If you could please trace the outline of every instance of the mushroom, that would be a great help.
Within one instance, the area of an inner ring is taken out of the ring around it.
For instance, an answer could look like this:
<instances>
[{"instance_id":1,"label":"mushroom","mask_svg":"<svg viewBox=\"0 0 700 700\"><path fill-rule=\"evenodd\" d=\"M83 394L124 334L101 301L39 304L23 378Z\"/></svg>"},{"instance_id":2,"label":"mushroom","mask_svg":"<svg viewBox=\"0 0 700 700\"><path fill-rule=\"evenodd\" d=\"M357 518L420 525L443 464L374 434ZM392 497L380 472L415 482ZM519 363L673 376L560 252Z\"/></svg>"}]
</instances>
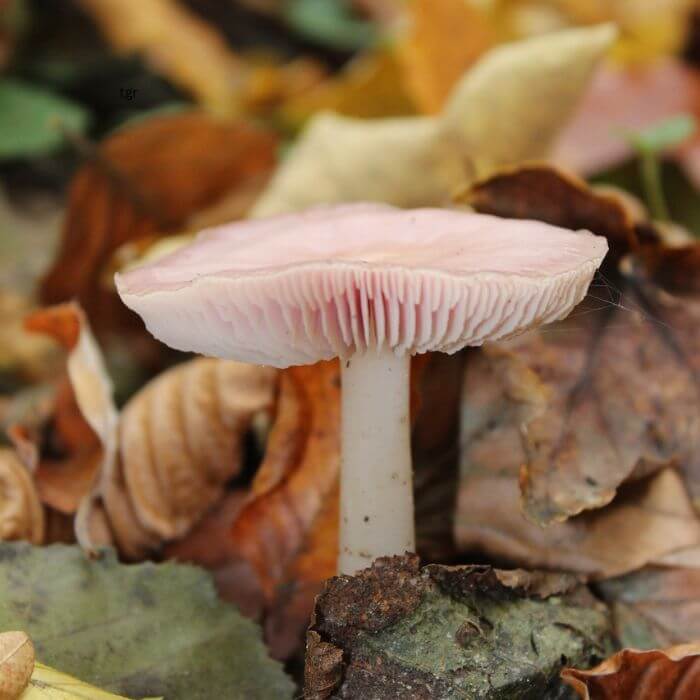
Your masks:
<instances>
[{"instance_id":1,"label":"mushroom","mask_svg":"<svg viewBox=\"0 0 700 700\"><path fill-rule=\"evenodd\" d=\"M412 475L409 434L409 375L411 355L430 351L455 352L464 347L499 339L565 317L583 297L608 248L605 239L586 232L575 232L535 221L513 220L451 210L426 209L404 210L381 204L355 204L310 209L301 213L226 225L203 232L190 245L163 258L116 276L117 289L124 303L143 318L150 333L174 348L280 368L340 357L342 378L340 572L351 573L370 564L375 557L415 550Z\"/></svg>"}]
</instances>

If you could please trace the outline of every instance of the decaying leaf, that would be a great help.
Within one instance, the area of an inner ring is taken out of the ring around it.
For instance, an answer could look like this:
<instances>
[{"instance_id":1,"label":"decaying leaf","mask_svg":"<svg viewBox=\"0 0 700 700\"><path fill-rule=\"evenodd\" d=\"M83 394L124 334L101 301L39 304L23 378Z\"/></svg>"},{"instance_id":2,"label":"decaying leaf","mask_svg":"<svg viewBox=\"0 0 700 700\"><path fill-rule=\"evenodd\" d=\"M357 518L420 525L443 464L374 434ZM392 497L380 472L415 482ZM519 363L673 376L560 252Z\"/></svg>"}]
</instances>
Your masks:
<instances>
[{"instance_id":1,"label":"decaying leaf","mask_svg":"<svg viewBox=\"0 0 700 700\"><path fill-rule=\"evenodd\" d=\"M281 581L287 567L297 554L313 521L318 514L326 497L337 487L340 455L339 440L340 382L337 360L306 367L293 367L281 373L277 418L268 439L265 456L252 484L248 500L235 522L232 534L233 542L258 571L267 595L271 597L275 586ZM337 532L329 534L337 538Z\"/></svg>"},{"instance_id":2,"label":"decaying leaf","mask_svg":"<svg viewBox=\"0 0 700 700\"><path fill-rule=\"evenodd\" d=\"M582 700L621 700L631 698L638 700L692 700L697 697L700 686L700 644L685 644L662 650L639 651L632 649L625 649L617 653L594 668L586 671L568 667L562 673L562 679L576 690Z\"/></svg>"},{"instance_id":3,"label":"decaying leaf","mask_svg":"<svg viewBox=\"0 0 700 700\"><path fill-rule=\"evenodd\" d=\"M659 560L666 554L697 545L700 541L700 525L681 478L674 470L667 469L621 488L612 503L601 509L587 512L544 528L525 519L521 509L521 497L518 487L518 459L524 459L519 435L512 425L511 409L507 404L488 398L489 390L480 391L476 388L479 379L475 377L464 386L473 394L464 415L464 439L467 445L463 452L462 473L455 519L455 537L461 551L476 552L524 566L569 570L594 578L613 576L632 571L647 563ZM487 388L491 379L488 374L480 378Z\"/></svg>"},{"instance_id":4,"label":"decaying leaf","mask_svg":"<svg viewBox=\"0 0 700 700\"><path fill-rule=\"evenodd\" d=\"M12 629L21 624L34 641L38 657L45 663L102 689L131 697L160 696L167 698L187 697L194 700L211 698L260 699L292 698L293 686L278 664L268 658L255 625L241 616L232 606L219 602L208 574L194 567L171 564L120 565L112 552L97 560L87 559L79 548L60 545L37 548L24 544L0 544L0 629Z\"/></svg>"},{"instance_id":5,"label":"decaying leaf","mask_svg":"<svg viewBox=\"0 0 700 700\"><path fill-rule=\"evenodd\" d=\"M467 68L494 43L494 33L486 16L474 5L464 0L412 0L408 5L404 22L408 24L407 36L399 43L398 54L404 68L404 81L423 113L436 113L440 111L455 84ZM445 40L448 36L459 37L458 41Z\"/></svg>"},{"instance_id":6,"label":"decaying leaf","mask_svg":"<svg viewBox=\"0 0 700 700\"><path fill-rule=\"evenodd\" d=\"M0 633L0 700L17 700L27 686L33 671L35 662L35 656L34 647L31 640L26 633L18 631Z\"/></svg>"},{"instance_id":7,"label":"decaying leaf","mask_svg":"<svg viewBox=\"0 0 700 700\"><path fill-rule=\"evenodd\" d=\"M252 210L252 216L259 217L305 208L311 204L366 200L379 201L409 207L441 204L448 201L451 191L471 175L482 175L501 165L544 156L558 130L569 117L593 69L615 35L611 27L603 26L560 33L497 48L485 56L456 86L441 116L435 117L358 120L325 113L313 119Z\"/></svg>"},{"instance_id":8,"label":"decaying leaf","mask_svg":"<svg viewBox=\"0 0 700 700\"><path fill-rule=\"evenodd\" d=\"M27 468L20 460L14 450L7 448L0 448L0 540L24 540L37 544L43 543L45 531L44 513L32 476Z\"/></svg>"},{"instance_id":9,"label":"decaying leaf","mask_svg":"<svg viewBox=\"0 0 700 700\"><path fill-rule=\"evenodd\" d=\"M281 373L277 417L269 436L263 461L254 479L246 501L234 521L230 537L235 555L252 565L258 577L269 613L266 625L266 636L275 657L284 658L297 648L308 621L314 598L323 580L336 573L338 530L338 479L340 463L339 427L340 423L340 380L337 360L304 367L289 368Z\"/></svg>"},{"instance_id":10,"label":"decaying leaf","mask_svg":"<svg viewBox=\"0 0 700 700\"><path fill-rule=\"evenodd\" d=\"M684 568L664 566L650 566L617 578L609 579L596 584L596 591L610 607L617 641L620 646L641 649L658 649L700 639L700 600L697 595L700 588L700 568Z\"/></svg>"},{"instance_id":11,"label":"decaying leaf","mask_svg":"<svg viewBox=\"0 0 700 700\"><path fill-rule=\"evenodd\" d=\"M609 623L605 609L571 578L564 575L498 571L486 566L445 567L434 565L419 569L417 557L382 558L353 577L343 576L329 580L318 598L307 641L305 692L308 698L351 697L391 697L518 698L537 700L556 696L562 664L586 665L610 650Z\"/></svg>"},{"instance_id":12,"label":"decaying leaf","mask_svg":"<svg viewBox=\"0 0 700 700\"><path fill-rule=\"evenodd\" d=\"M491 428L522 430L522 452L512 452L510 465L515 468L525 461L521 479L526 514L536 522L549 523L610 502L620 482L647 474L669 463L681 466L693 499L697 499L700 428L697 409L698 395L696 356L698 300L687 296L673 296L653 283L639 258L628 258L620 268L614 264L630 247L622 235L609 237L613 255L603 266L601 282L593 285L588 298L567 321L500 346L506 354L484 354L487 363L501 363L497 372L492 364L490 372L501 388L483 389L495 401L499 393L512 408L505 421L495 420ZM565 204L543 210L536 194L532 210L526 192L517 186L521 175L516 171L495 180L500 196L488 197L489 182L479 184L481 201L497 200L499 214L517 216L538 216L553 222L571 221L575 227L585 223L580 213L573 217ZM591 194L588 207L597 210L596 216L586 216L592 230L605 234L610 230L601 214L601 200ZM643 247L647 258L664 247L654 240ZM636 248L640 248L639 227L627 231ZM507 178L513 177L512 200L505 197ZM489 424L479 438L489 441ZM467 395L466 413L472 409Z\"/></svg>"},{"instance_id":13,"label":"decaying leaf","mask_svg":"<svg viewBox=\"0 0 700 700\"><path fill-rule=\"evenodd\" d=\"M161 73L177 85L192 93L203 105L219 115L230 115L236 112L244 75L242 63L229 49L225 40L212 25L200 19L177 0L151 0L146 3L135 0L80 0L81 6L94 17L101 29L116 49L124 53L138 52L143 54L155 72Z\"/></svg>"},{"instance_id":14,"label":"decaying leaf","mask_svg":"<svg viewBox=\"0 0 700 700\"><path fill-rule=\"evenodd\" d=\"M190 218L236 191L262 185L274 164L276 143L273 136L253 127L219 121L201 113L192 112L178 115L156 117L123 129L110 136L92 155L91 161L82 167L72 181L59 254L43 283L41 293L44 303L54 303L76 298L83 304L93 324L101 326L134 328L134 320L110 288L105 289L101 282L103 271L115 250L126 242L183 231Z\"/></svg>"},{"instance_id":15,"label":"decaying leaf","mask_svg":"<svg viewBox=\"0 0 700 700\"><path fill-rule=\"evenodd\" d=\"M119 415L113 401L111 383L103 365L102 356L79 306L67 304L38 311L28 319L28 327L60 337L69 351L67 364L71 385L81 416L100 440L93 449L75 455L69 464L55 465L44 464L39 470L41 488L56 509L69 512L76 496L82 496L76 519L76 533L82 546L93 552L100 544L115 543L125 557L138 558L164 541L183 535L222 496L225 483L239 472L242 462L242 441L254 416L271 409L275 394L275 370L220 360L198 359L178 366L160 375L134 396ZM85 495L75 492L75 479L79 474L84 485L92 468L94 482ZM69 492L59 495L61 480L65 480ZM45 472L53 468L51 477Z\"/></svg>"},{"instance_id":16,"label":"decaying leaf","mask_svg":"<svg viewBox=\"0 0 700 700\"><path fill-rule=\"evenodd\" d=\"M277 372L273 369L229 361L200 358L176 367L161 374L134 396L124 408L121 417L119 448L123 477L140 524L164 540L182 536L221 497L225 483L238 474L243 462L243 440L254 416L271 411L273 405Z\"/></svg>"}]
</instances>

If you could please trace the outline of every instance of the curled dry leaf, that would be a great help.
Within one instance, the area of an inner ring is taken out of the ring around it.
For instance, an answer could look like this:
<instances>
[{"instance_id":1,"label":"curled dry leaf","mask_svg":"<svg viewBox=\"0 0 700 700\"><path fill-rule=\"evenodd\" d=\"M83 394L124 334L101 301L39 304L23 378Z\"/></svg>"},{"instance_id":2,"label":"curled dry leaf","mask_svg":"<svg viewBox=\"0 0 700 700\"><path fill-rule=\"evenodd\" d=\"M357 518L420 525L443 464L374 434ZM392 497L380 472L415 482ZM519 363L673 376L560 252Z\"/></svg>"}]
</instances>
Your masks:
<instances>
[{"instance_id":1,"label":"curled dry leaf","mask_svg":"<svg viewBox=\"0 0 700 700\"><path fill-rule=\"evenodd\" d=\"M238 474L243 462L243 440L255 415L272 410L275 394L276 370L236 362L201 358L181 365L161 374L133 397L122 410L119 445L123 477L139 522L164 541L181 536L221 497L225 483Z\"/></svg>"},{"instance_id":2,"label":"curled dry leaf","mask_svg":"<svg viewBox=\"0 0 700 700\"><path fill-rule=\"evenodd\" d=\"M160 375L132 398L120 417L113 402L111 383L84 314L75 303L41 310L28 319L29 327L58 336L69 350L67 363L70 383L82 417L100 441L96 451L88 451L54 470L51 477L41 473L54 465L44 464L39 467L43 493L50 492L53 506L66 512L74 505L76 478L79 474L83 484L90 466L97 463L92 486L81 500L76 519L76 533L82 546L90 551L102 544L115 542L124 556L137 559L163 541L184 534L222 495L225 483L240 471L242 460L242 441L255 414L271 410L274 399L276 373L270 369L221 360L198 359L178 366ZM59 496L62 482L68 493Z\"/></svg>"},{"instance_id":3,"label":"curled dry leaf","mask_svg":"<svg viewBox=\"0 0 700 700\"><path fill-rule=\"evenodd\" d=\"M207 23L176 0L150 0L146 3L136 0L80 0L80 4L96 21L113 46L122 53L138 52L144 55L151 68L194 95L202 105L221 115L232 115L237 111L244 74L244 65L229 49L225 40L212 25Z\"/></svg>"},{"instance_id":4,"label":"curled dry leaf","mask_svg":"<svg viewBox=\"0 0 700 700\"><path fill-rule=\"evenodd\" d=\"M407 207L437 205L448 201L451 192L469 176L484 175L501 165L544 156L558 130L568 119L595 66L615 36L612 27L602 26L559 33L497 48L466 73L454 89L440 117L357 120L326 113L315 117L252 209L252 216L261 217L297 210L313 204L363 200L380 201Z\"/></svg>"},{"instance_id":5,"label":"curled dry leaf","mask_svg":"<svg viewBox=\"0 0 700 700\"><path fill-rule=\"evenodd\" d=\"M323 580L336 573L338 529L338 480L340 461L339 433L340 411L340 380L337 360L309 366L289 368L281 373L277 417L268 439L265 456L253 482L247 500L233 524L231 542L238 555L249 562L257 573L268 605L274 608L273 618L268 624L268 633L273 635L270 641L277 656L283 656L296 647L301 633L307 622L313 598ZM287 619L283 638L276 634L282 617Z\"/></svg>"},{"instance_id":6,"label":"curled dry leaf","mask_svg":"<svg viewBox=\"0 0 700 700\"><path fill-rule=\"evenodd\" d=\"M59 254L42 285L41 294L44 303L54 303L78 298L98 329L107 324L134 330L134 318L121 304L112 289L105 289L101 282L103 270L118 247L128 242L181 231L187 227L190 218L235 192L246 190L251 197L265 181L275 162L276 141L273 136L250 126L219 121L201 113L157 117L123 129L108 137L91 156L90 161L81 168L72 181Z\"/></svg>"},{"instance_id":7,"label":"curled dry leaf","mask_svg":"<svg viewBox=\"0 0 700 700\"><path fill-rule=\"evenodd\" d=\"M26 688L32 675L35 663L35 651L31 640L25 632L12 631L0 633L0 700L17 700Z\"/></svg>"},{"instance_id":8,"label":"curled dry leaf","mask_svg":"<svg viewBox=\"0 0 700 700\"><path fill-rule=\"evenodd\" d=\"M668 649L643 651L625 648L589 671L567 668L561 674L562 679L576 690L582 700L676 700L694 700L700 691L700 643L674 646Z\"/></svg>"},{"instance_id":9,"label":"curled dry leaf","mask_svg":"<svg viewBox=\"0 0 700 700\"><path fill-rule=\"evenodd\" d=\"M14 450L7 448L0 448L0 540L26 540L35 544L39 544L43 542L45 530L44 513L32 476L27 468L20 460Z\"/></svg>"},{"instance_id":10,"label":"curled dry leaf","mask_svg":"<svg viewBox=\"0 0 700 700\"><path fill-rule=\"evenodd\" d=\"M542 331L528 334L500 346L505 352L482 355L500 388L493 388L492 400L500 393L505 404L513 407L505 421L496 420L492 428L501 430L503 422L521 432L525 466L521 474L525 510L529 518L546 524L610 502L619 484L674 462L681 467L694 500L699 495L700 421L698 417L697 330L700 300L687 296L673 296L653 283L638 258L628 258L620 268L614 264L627 250L625 239L604 223L609 220L601 215L610 203L589 191L586 215L585 198L580 190L564 204L542 209L540 195L535 194L532 209L527 191L518 186L522 175L517 170L493 180L497 195L490 197L490 180L478 185L477 208L492 212L494 200L501 215L540 217L548 221L589 228L608 236L613 253L602 269L601 283L594 283L586 300L568 320ZM665 248L658 242L645 245L644 259ZM522 462L522 451L511 455L513 468ZM627 232L634 241L640 228L636 226ZM494 431L487 425L482 440ZM549 173L544 181L549 183L556 173ZM513 188L505 187L511 177ZM466 413L471 409L467 395Z\"/></svg>"}]
</instances>

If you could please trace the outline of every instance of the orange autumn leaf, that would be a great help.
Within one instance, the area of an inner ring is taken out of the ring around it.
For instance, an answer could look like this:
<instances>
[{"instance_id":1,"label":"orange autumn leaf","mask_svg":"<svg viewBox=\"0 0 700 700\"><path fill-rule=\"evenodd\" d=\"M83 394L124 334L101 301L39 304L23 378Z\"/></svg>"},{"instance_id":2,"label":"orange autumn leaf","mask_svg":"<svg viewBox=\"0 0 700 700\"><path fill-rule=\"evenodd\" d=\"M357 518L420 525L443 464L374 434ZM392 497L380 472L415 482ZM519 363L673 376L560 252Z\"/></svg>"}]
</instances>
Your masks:
<instances>
[{"instance_id":1,"label":"orange autumn leaf","mask_svg":"<svg viewBox=\"0 0 700 700\"><path fill-rule=\"evenodd\" d=\"M270 434L264 459L252 484L248 501L233 525L232 540L238 551L254 566L260 577L263 589L268 599L272 599L276 587L284 578L288 568L300 551L325 501L337 487L340 462L339 430L340 420L340 386L338 362L332 361L309 366L290 368L281 373L277 419ZM335 528L325 530L332 546L337 546L337 514ZM319 581L335 572L335 566L329 571L316 571Z\"/></svg>"},{"instance_id":2,"label":"orange autumn leaf","mask_svg":"<svg viewBox=\"0 0 700 700\"><path fill-rule=\"evenodd\" d=\"M404 81L422 112L435 113L440 111L455 84L469 66L483 53L495 43L492 27L486 17L475 7L464 0L410 0L407 11L409 28L406 38L399 46L398 54L404 68Z\"/></svg>"},{"instance_id":3,"label":"orange autumn leaf","mask_svg":"<svg viewBox=\"0 0 700 700\"><path fill-rule=\"evenodd\" d=\"M75 298L80 301L96 326L133 324L133 316L125 309L111 289L104 289L101 279L104 269L115 250L127 242L181 231L192 217L238 190L251 188L248 195L253 198L257 187L262 186L275 163L276 139L271 135L248 125L227 123L196 112L171 116L157 117L123 129L107 138L72 180L58 256L42 284L41 296L44 303L55 303Z\"/></svg>"},{"instance_id":4,"label":"orange autumn leaf","mask_svg":"<svg viewBox=\"0 0 700 700\"><path fill-rule=\"evenodd\" d=\"M576 690L582 700L696 700L700 687L700 644L692 643L675 646L664 650L647 650L624 649L590 670L566 669L561 674L562 679Z\"/></svg>"},{"instance_id":5,"label":"orange autumn leaf","mask_svg":"<svg viewBox=\"0 0 700 700\"><path fill-rule=\"evenodd\" d=\"M75 525L79 542L88 550L105 543L115 543L124 557L139 559L160 544L187 532L223 494L226 483L241 470L244 437L255 414L270 410L274 400L276 371L230 361L200 358L178 365L144 386L127 404L119 415L113 401L111 383L104 367L100 351L78 304L66 304L37 311L28 321L29 327L69 341L67 362L71 391L78 412L70 431L63 434L66 459L59 461L42 458L37 474L43 499L58 511L71 514L79 504ZM81 450L77 438L81 433L94 436ZM67 397L62 405L71 405Z\"/></svg>"}]
</instances>

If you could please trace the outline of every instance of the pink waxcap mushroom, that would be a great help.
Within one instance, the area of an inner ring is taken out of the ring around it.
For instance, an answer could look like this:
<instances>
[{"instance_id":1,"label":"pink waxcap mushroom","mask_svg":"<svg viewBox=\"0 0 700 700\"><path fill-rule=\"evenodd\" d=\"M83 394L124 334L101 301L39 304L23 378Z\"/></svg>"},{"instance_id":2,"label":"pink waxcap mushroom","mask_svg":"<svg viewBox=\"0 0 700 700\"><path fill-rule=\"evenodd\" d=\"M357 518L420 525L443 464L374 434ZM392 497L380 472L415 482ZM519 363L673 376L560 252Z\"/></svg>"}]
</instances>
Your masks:
<instances>
[{"instance_id":1,"label":"pink waxcap mushroom","mask_svg":"<svg viewBox=\"0 0 700 700\"><path fill-rule=\"evenodd\" d=\"M175 349L281 367L384 349L403 355L434 351L454 352L466 346L508 337L525 329L565 317L585 294L592 277L607 251L606 239L584 232L575 232L535 221L513 220L457 211L432 209L404 210L380 204L357 204L315 208L302 213L227 225L202 232L192 244L159 260L117 276L117 288L124 303L144 318L149 332Z\"/></svg>"},{"instance_id":2,"label":"pink waxcap mushroom","mask_svg":"<svg viewBox=\"0 0 700 700\"><path fill-rule=\"evenodd\" d=\"M534 221L510 220L463 212L436 209L402 210L380 204L357 204L314 209L301 213L225 226L202 233L190 246L116 278L123 302L143 317L150 332L177 349L280 367L342 356L339 571L351 574L377 557L415 551L409 409L410 356L428 350L450 351L504 337L565 316L582 299L607 250L606 240L586 232L575 232Z\"/></svg>"}]
</instances>

